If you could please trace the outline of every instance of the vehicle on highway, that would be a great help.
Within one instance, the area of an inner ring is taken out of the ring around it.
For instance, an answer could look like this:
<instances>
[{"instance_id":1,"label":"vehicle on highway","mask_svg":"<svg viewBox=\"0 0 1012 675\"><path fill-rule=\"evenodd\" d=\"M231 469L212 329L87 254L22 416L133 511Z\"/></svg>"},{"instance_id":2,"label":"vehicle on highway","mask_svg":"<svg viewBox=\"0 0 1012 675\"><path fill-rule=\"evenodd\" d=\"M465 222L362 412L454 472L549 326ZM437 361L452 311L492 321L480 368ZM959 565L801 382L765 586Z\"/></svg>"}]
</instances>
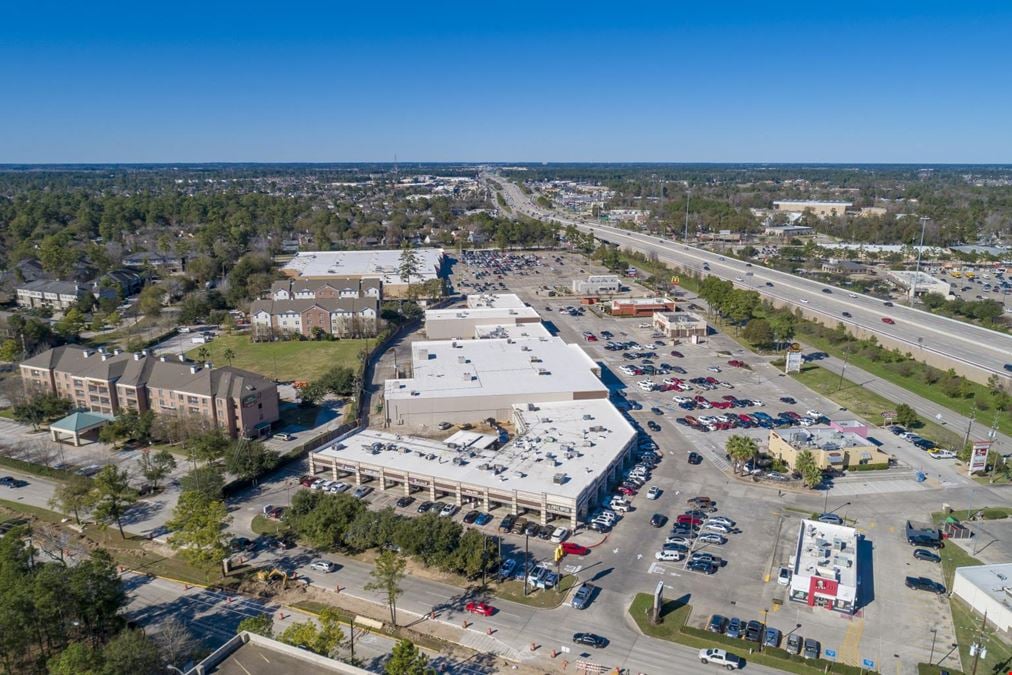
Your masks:
<instances>
[{"instance_id":1,"label":"vehicle on highway","mask_svg":"<svg viewBox=\"0 0 1012 675\"><path fill-rule=\"evenodd\" d=\"M573 634L573 642L585 646L589 646L595 648L605 648L608 643L607 639L594 633L581 632Z\"/></svg>"},{"instance_id":2,"label":"vehicle on highway","mask_svg":"<svg viewBox=\"0 0 1012 675\"><path fill-rule=\"evenodd\" d=\"M801 302L805 304L808 304L809 302L810 301L806 298L801 298Z\"/></svg>"},{"instance_id":3,"label":"vehicle on highway","mask_svg":"<svg viewBox=\"0 0 1012 675\"><path fill-rule=\"evenodd\" d=\"M336 564L330 561L322 559L313 560L309 565L310 569L327 573L333 572L336 568Z\"/></svg>"},{"instance_id":4,"label":"vehicle on highway","mask_svg":"<svg viewBox=\"0 0 1012 675\"><path fill-rule=\"evenodd\" d=\"M590 604L593 595L596 588L592 585L588 583L583 583L576 591L571 602L572 608L580 610L584 609Z\"/></svg>"},{"instance_id":5,"label":"vehicle on highway","mask_svg":"<svg viewBox=\"0 0 1012 675\"><path fill-rule=\"evenodd\" d=\"M484 602L476 602L472 601L465 605L465 610L467 612L484 616L490 616L495 613L495 608Z\"/></svg>"},{"instance_id":6,"label":"vehicle on highway","mask_svg":"<svg viewBox=\"0 0 1012 675\"><path fill-rule=\"evenodd\" d=\"M843 311L841 315L845 318L852 318L852 314L851 313L847 311Z\"/></svg>"},{"instance_id":7,"label":"vehicle on highway","mask_svg":"<svg viewBox=\"0 0 1012 675\"><path fill-rule=\"evenodd\" d=\"M939 563L941 562L941 557L931 551L924 549L916 549L912 552L915 559L932 562Z\"/></svg>"},{"instance_id":8,"label":"vehicle on highway","mask_svg":"<svg viewBox=\"0 0 1012 675\"><path fill-rule=\"evenodd\" d=\"M890 325L894 325L896 323L895 322L892 318L888 317L882 317L881 320L882 322Z\"/></svg>"},{"instance_id":9,"label":"vehicle on highway","mask_svg":"<svg viewBox=\"0 0 1012 675\"><path fill-rule=\"evenodd\" d=\"M818 659L821 652L821 645L819 641L811 638L805 638L802 657L806 659Z\"/></svg>"},{"instance_id":10,"label":"vehicle on highway","mask_svg":"<svg viewBox=\"0 0 1012 675\"><path fill-rule=\"evenodd\" d=\"M16 489L29 485L29 482L24 480L18 479L11 476L5 476L0 479L0 486L2 486Z\"/></svg>"},{"instance_id":11,"label":"vehicle on highway","mask_svg":"<svg viewBox=\"0 0 1012 675\"><path fill-rule=\"evenodd\" d=\"M942 584L934 581L925 577L905 577L905 585L910 589L935 593L940 595L946 593L946 587Z\"/></svg>"},{"instance_id":12,"label":"vehicle on highway","mask_svg":"<svg viewBox=\"0 0 1012 675\"><path fill-rule=\"evenodd\" d=\"M928 453L931 458L936 459L954 459L958 457L956 453L948 450L933 450Z\"/></svg>"},{"instance_id":13,"label":"vehicle on highway","mask_svg":"<svg viewBox=\"0 0 1012 675\"><path fill-rule=\"evenodd\" d=\"M724 667L728 670L736 670L742 667L742 662L741 658L734 654L721 649L711 648L705 648L700 650L699 657L702 664L713 664Z\"/></svg>"}]
</instances>

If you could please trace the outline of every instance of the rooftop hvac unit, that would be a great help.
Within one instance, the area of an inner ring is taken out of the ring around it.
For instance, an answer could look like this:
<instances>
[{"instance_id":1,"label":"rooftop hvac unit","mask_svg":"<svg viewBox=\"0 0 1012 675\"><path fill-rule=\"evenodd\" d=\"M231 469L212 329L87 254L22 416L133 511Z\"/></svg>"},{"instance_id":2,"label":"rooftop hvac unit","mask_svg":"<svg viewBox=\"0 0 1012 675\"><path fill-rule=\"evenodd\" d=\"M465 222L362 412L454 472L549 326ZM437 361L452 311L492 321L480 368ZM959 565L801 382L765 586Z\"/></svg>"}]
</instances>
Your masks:
<instances>
[{"instance_id":1,"label":"rooftop hvac unit","mask_svg":"<svg viewBox=\"0 0 1012 675\"><path fill-rule=\"evenodd\" d=\"M538 368L538 375L551 375L551 371L545 368Z\"/></svg>"},{"instance_id":2,"label":"rooftop hvac unit","mask_svg":"<svg viewBox=\"0 0 1012 675\"><path fill-rule=\"evenodd\" d=\"M593 415L589 414L585 414L581 417L584 421L588 421L594 419Z\"/></svg>"},{"instance_id":3,"label":"rooftop hvac unit","mask_svg":"<svg viewBox=\"0 0 1012 675\"><path fill-rule=\"evenodd\" d=\"M558 473L553 475L553 483L561 485L567 482L568 478L567 474L563 473Z\"/></svg>"}]
</instances>

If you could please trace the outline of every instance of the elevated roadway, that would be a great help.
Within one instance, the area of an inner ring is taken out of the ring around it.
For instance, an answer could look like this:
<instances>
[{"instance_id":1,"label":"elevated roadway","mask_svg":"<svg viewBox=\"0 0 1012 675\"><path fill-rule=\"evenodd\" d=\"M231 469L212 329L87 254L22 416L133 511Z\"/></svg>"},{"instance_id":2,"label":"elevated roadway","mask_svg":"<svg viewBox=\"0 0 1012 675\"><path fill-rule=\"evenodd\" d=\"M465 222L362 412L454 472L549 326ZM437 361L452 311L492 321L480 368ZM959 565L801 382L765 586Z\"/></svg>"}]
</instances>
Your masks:
<instances>
[{"instance_id":1,"label":"elevated roadway","mask_svg":"<svg viewBox=\"0 0 1012 675\"><path fill-rule=\"evenodd\" d=\"M1012 336L898 304L886 306L882 300L817 281L755 265L672 240L568 216L540 208L512 182L496 175L505 201L518 213L564 225L572 225L601 239L656 257L669 265L730 280L738 287L757 291L775 305L800 309L805 316L831 326L841 322L859 336L875 335L883 345L907 351L937 367L953 369L969 378L982 383L995 374L1008 383L1012 382L1012 373L1003 366L1012 362Z\"/></svg>"}]
</instances>

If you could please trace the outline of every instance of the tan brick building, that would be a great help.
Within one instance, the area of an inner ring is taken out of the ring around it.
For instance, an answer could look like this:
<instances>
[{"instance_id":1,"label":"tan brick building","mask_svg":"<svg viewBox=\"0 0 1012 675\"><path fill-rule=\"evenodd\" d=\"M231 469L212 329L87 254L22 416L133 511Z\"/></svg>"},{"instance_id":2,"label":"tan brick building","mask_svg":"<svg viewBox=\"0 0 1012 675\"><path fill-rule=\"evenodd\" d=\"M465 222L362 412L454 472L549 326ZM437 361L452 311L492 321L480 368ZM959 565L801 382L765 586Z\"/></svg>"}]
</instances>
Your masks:
<instances>
[{"instance_id":1,"label":"tan brick building","mask_svg":"<svg viewBox=\"0 0 1012 675\"><path fill-rule=\"evenodd\" d=\"M101 352L73 345L51 349L21 363L20 374L27 389L52 393L71 400L76 408L112 416L129 410L200 416L232 436L258 437L269 432L271 424L279 419L279 399L276 385L259 374L230 367L217 368L179 358L157 357L145 353Z\"/></svg>"}]
</instances>

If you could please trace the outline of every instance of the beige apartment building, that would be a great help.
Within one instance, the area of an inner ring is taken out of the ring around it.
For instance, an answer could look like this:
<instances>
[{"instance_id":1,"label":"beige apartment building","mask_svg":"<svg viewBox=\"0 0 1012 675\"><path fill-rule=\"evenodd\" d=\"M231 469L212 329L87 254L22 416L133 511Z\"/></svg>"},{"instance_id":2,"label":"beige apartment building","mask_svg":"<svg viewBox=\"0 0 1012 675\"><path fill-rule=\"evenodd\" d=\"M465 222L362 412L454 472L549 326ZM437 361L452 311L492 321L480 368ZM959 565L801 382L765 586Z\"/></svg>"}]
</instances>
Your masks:
<instances>
[{"instance_id":1,"label":"beige apartment building","mask_svg":"<svg viewBox=\"0 0 1012 675\"><path fill-rule=\"evenodd\" d=\"M49 392L71 400L76 408L112 416L127 411L181 414L201 417L233 437L259 437L269 433L271 424L279 419L279 399L276 385L259 374L230 367L218 368L180 358L156 357L143 352L134 353L95 351L72 344L51 349L20 363L20 374L27 389Z\"/></svg>"}]
</instances>

